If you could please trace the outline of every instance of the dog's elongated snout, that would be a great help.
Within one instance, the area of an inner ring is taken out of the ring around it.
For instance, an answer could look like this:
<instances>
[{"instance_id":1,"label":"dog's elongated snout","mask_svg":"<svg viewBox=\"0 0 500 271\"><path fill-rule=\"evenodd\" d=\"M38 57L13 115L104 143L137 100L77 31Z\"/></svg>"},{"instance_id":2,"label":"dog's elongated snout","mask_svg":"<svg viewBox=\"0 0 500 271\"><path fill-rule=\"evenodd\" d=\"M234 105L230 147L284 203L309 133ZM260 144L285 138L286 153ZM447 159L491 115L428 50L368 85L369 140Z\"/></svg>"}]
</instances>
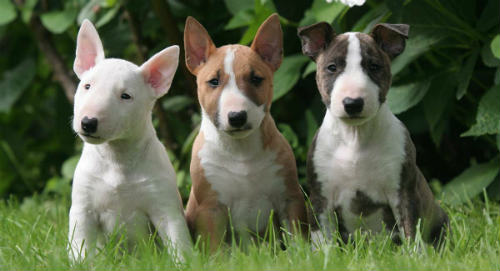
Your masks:
<instances>
[{"instance_id":1,"label":"dog's elongated snout","mask_svg":"<svg viewBox=\"0 0 500 271\"><path fill-rule=\"evenodd\" d=\"M343 103L345 112L349 115L355 115L360 113L363 109L364 104L364 100L362 98L358 98L352 99L354 98L346 97L348 98L344 98L342 102Z\"/></svg>"},{"instance_id":2,"label":"dog's elongated snout","mask_svg":"<svg viewBox=\"0 0 500 271\"><path fill-rule=\"evenodd\" d=\"M86 115L82 120L81 122L81 126L84 132L91 134L96 132L97 131L98 119L96 118L89 118Z\"/></svg>"},{"instance_id":3,"label":"dog's elongated snout","mask_svg":"<svg viewBox=\"0 0 500 271\"><path fill-rule=\"evenodd\" d=\"M229 124L233 127L237 128L241 128L247 121L247 112L245 111L240 111L238 112L229 112L228 114L228 118Z\"/></svg>"}]
</instances>

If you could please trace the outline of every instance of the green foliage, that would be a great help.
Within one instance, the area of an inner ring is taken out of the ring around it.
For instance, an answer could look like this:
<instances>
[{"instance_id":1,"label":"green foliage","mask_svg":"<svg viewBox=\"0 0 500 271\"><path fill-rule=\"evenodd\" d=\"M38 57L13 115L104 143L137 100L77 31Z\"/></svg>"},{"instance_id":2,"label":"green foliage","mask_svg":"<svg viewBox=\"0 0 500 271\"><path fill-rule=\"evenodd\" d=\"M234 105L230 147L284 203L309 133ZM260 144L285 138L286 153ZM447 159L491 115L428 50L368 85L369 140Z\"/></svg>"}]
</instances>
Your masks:
<instances>
[{"instance_id":1,"label":"green foliage","mask_svg":"<svg viewBox=\"0 0 500 271\"><path fill-rule=\"evenodd\" d=\"M500 85L495 85L482 97L479 103L478 109L476 117L476 122L469 130L462 134L462 136L478 136L488 134L500 134Z\"/></svg>"},{"instance_id":2,"label":"green foliage","mask_svg":"<svg viewBox=\"0 0 500 271\"><path fill-rule=\"evenodd\" d=\"M16 8L15 7L10 0L0 0L0 25L8 24L9 23L14 20L17 16Z\"/></svg>"},{"instance_id":3,"label":"green foliage","mask_svg":"<svg viewBox=\"0 0 500 271\"><path fill-rule=\"evenodd\" d=\"M80 23L86 18L94 22L102 38L107 56L127 59L137 64L165 47L182 41L185 16L194 16L205 26L218 46L233 43L250 44L260 24L273 12L278 12L284 33L284 59L273 80L275 92L271 112L280 130L291 144L296 157L300 182L305 186L305 167L307 151L324 114L324 106L321 102L314 78L315 63L303 56L295 28L325 20L331 23L336 32L357 31L368 33L375 24L381 22L410 24L410 35L404 52L392 62L393 86L389 92L387 102L392 111L406 124L417 147L418 164L427 178L434 181L433 187L442 187L444 201L454 204L478 195L486 187L490 198L499 179L497 159L500 147L500 37L500 2L496 0L412 0L368 1L363 6L350 8L336 1L310 0L293 2L281 0L221 0L165 1L169 11L149 1L94 0L52 1L28 0L24 1L0 0L0 44L4 57L0 61L0 198L13 194L27 196L37 193L60 195L68 194L73 168L81 149L81 142L72 134L70 120L72 112L58 79L51 55L47 55L47 46L61 58L70 78L75 78L72 72L76 34ZM184 201L188 197L191 181L189 174L190 152L201 118L196 93L191 84L193 77L179 69L169 92L159 103L162 110L155 110L154 122L160 136L167 148L177 174L179 188ZM46 30L42 35L36 35L36 24ZM461 194L455 189L464 186L468 193ZM480 173L487 166L489 174ZM453 193L462 195L456 200Z\"/></svg>"},{"instance_id":4,"label":"green foliage","mask_svg":"<svg viewBox=\"0 0 500 271\"><path fill-rule=\"evenodd\" d=\"M446 203L455 205L463 203L473 198L482 192L484 187L486 187L492 183L499 172L498 164L500 163L500 159L496 158L490 161L490 162L482 164L477 164L470 167L447 184L443 191L443 199Z\"/></svg>"}]
</instances>

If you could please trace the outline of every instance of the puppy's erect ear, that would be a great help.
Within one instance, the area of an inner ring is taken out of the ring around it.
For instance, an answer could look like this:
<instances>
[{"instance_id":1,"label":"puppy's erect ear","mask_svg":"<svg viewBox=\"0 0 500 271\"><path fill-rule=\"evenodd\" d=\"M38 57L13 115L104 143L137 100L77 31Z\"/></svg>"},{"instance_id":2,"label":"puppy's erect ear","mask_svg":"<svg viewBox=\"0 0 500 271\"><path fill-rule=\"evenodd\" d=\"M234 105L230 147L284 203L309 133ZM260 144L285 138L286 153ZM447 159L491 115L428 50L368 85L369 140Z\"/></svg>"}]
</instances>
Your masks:
<instances>
[{"instance_id":1,"label":"puppy's erect ear","mask_svg":"<svg viewBox=\"0 0 500 271\"><path fill-rule=\"evenodd\" d=\"M154 91L155 97L158 98L162 96L167 93L171 85L174 76L178 66L179 56L179 46L175 45L167 48L159 52L153 56L140 67L141 72L146 82L151 86Z\"/></svg>"},{"instance_id":2,"label":"puppy's erect ear","mask_svg":"<svg viewBox=\"0 0 500 271\"><path fill-rule=\"evenodd\" d=\"M371 35L382 50L387 53L391 60L403 52L405 48L406 39L408 38L409 29L409 25L403 24L391 24L381 23L383 24L378 24L372 29Z\"/></svg>"},{"instance_id":3,"label":"puppy's erect ear","mask_svg":"<svg viewBox=\"0 0 500 271\"><path fill-rule=\"evenodd\" d=\"M85 19L81 26L77 37L77 41L76 56L73 67L74 71L79 78L87 71L93 67L98 63L104 59L104 52L103 48L102 43L96 30L92 23L89 20Z\"/></svg>"},{"instance_id":4,"label":"puppy's erect ear","mask_svg":"<svg viewBox=\"0 0 500 271\"><path fill-rule=\"evenodd\" d=\"M216 48L207 31L197 20L190 16L188 16L186 20L184 35L185 56L186 60L186 65L189 70L192 74L196 75L198 71L198 68L206 62L210 54L212 54L216 49Z\"/></svg>"},{"instance_id":5,"label":"puppy's erect ear","mask_svg":"<svg viewBox=\"0 0 500 271\"><path fill-rule=\"evenodd\" d=\"M283 38L281 26L279 20L279 16L275 13L274 13L264 21L262 25L259 28L252 44L251 47L268 65L273 71L277 70L281 64L283 56Z\"/></svg>"},{"instance_id":6,"label":"puppy's erect ear","mask_svg":"<svg viewBox=\"0 0 500 271\"><path fill-rule=\"evenodd\" d=\"M320 52L326 48L327 48L330 43L333 39L335 34L330 24L324 22L321 22L308 26L298 28L298 35L301 39L302 45L302 51L304 55L308 56L315 61Z\"/></svg>"}]
</instances>

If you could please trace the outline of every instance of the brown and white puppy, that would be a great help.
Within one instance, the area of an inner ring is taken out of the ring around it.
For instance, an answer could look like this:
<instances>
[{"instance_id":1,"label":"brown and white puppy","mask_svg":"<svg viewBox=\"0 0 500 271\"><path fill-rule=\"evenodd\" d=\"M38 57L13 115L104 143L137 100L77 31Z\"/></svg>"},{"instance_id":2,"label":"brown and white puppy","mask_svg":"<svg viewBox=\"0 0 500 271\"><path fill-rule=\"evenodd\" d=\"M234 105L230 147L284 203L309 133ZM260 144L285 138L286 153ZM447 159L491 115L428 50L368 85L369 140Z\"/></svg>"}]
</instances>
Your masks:
<instances>
[{"instance_id":1,"label":"brown and white puppy","mask_svg":"<svg viewBox=\"0 0 500 271\"><path fill-rule=\"evenodd\" d=\"M202 121L200 131L193 145L191 167L192 187L186 211L188 223L195 236L201 236L202 240L209 240L209 246L212 251L219 245L221 240L231 235L230 224L242 242L248 241L249 233L261 234L266 230L271 212L275 214L275 226L281 225L286 228L296 227L307 220L304 198L298 183L296 166L294 156L290 146L278 130L269 112L273 94L273 74L280 66L282 59L282 32L278 17L275 13L261 25L251 46L229 45L216 48L205 28L191 16L187 18L184 35L187 68L197 77L198 96L202 112Z\"/></svg>"},{"instance_id":2,"label":"brown and white puppy","mask_svg":"<svg viewBox=\"0 0 500 271\"><path fill-rule=\"evenodd\" d=\"M447 215L436 202L426 181L416 164L415 148L406 127L392 114L385 102L386 96L391 84L390 64L392 59L403 51L410 26L401 24L377 24L370 34L356 33L347 33L336 35L328 23L323 22L298 29L298 34L302 41L303 52L317 63L316 82L327 111L322 124L316 135L309 151L307 176L311 191L310 198L320 226L313 234L313 239L322 239L324 233L330 236L333 229L338 229L345 242L348 238L349 234L359 228L366 231L381 232L385 226L388 231L393 231L393 238L396 242L402 236L409 238L415 238L417 224L422 220L423 239L436 244L449 223Z\"/></svg>"}]
</instances>

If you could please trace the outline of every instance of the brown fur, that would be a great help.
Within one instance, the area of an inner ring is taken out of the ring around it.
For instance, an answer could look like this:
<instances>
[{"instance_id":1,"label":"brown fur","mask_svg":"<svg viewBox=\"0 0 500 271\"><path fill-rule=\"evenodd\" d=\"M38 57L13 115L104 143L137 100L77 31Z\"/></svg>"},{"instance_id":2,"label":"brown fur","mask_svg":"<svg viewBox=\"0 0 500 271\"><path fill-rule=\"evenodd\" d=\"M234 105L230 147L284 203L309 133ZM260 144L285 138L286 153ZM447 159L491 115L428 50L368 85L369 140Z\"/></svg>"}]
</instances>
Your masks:
<instances>
[{"instance_id":1,"label":"brown fur","mask_svg":"<svg viewBox=\"0 0 500 271\"><path fill-rule=\"evenodd\" d=\"M286 214L277 213L278 222L286 218L296 227L300 227L303 233L307 228L307 219L304 198L298 183L295 161L292 150L285 138L279 133L273 120L269 113L273 92L273 72L280 66L282 55L282 44L281 38L269 47L265 40L275 40L277 35L281 36L281 31L278 15L272 15L260 28L251 47L236 45L228 45L216 49L203 27L194 18L188 18L185 31L186 53L186 63L193 74L197 76L199 102L216 127L218 101L222 91L229 80L224 71L224 58L228 49L232 48L236 49L233 67L237 86L251 101L257 105L265 104L265 114L258 131L262 137L262 148L272 150L277 154L276 162L283 167L278 173L283 176L286 189ZM186 210L187 221L195 239L200 235L203 242L207 242L212 252L218 247L229 231L227 207L218 200L218 195L211 187L205 176L198 154L202 148L205 140L203 132L199 132L193 146L191 165L192 188ZM250 80L252 75L262 78L262 82L257 85ZM219 85L215 88L207 82L215 78L219 80ZM197 48L197 44L204 44L206 48ZM279 49L270 50L275 47Z\"/></svg>"}]
</instances>

